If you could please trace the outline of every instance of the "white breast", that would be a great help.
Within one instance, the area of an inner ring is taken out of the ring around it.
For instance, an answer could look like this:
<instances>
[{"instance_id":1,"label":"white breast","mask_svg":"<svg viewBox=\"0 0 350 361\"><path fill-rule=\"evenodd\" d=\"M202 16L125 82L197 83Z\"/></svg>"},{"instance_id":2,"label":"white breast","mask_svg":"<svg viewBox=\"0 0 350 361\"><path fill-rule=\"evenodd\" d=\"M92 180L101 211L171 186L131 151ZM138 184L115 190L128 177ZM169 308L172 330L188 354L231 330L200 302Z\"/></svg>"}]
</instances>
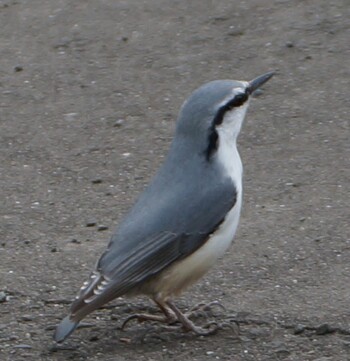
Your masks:
<instances>
[{"instance_id":1,"label":"white breast","mask_svg":"<svg viewBox=\"0 0 350 361\"><path fill-rule=\"evenodd\" d=\"M237 200L235 205L227 215L224 221L213 235L212 234L202 247L183 260L176 263L165 270L155 279L147 285L143 292L159 299L165 299L179 294L189 286L194 283L199 279L214 265L218 258L222 256L232 243L238 224L241 206L241 191L237 195Z\"/></svg>"},{"instance_id":2,"label":"white breast","mask_svg":"<svg viewBox=\"0 0 350 361\"><path fill-rule=\"evenodd\" d=\"M242 164L236 145L236 141L231 132L222 127L223 128L218 129L219 139L219 146L217 154L217 160L221 162L236 188L237 196L236 202L234 206L226 216L223 222L215 233L211 235L210 239L206 243L198 252L202 251L202 255L207 254L206 258L210 259L210 263L215 262L217 258L223 255L232 242L238 225L240 214L242 199Z\"/></svg>"}]
</instances>

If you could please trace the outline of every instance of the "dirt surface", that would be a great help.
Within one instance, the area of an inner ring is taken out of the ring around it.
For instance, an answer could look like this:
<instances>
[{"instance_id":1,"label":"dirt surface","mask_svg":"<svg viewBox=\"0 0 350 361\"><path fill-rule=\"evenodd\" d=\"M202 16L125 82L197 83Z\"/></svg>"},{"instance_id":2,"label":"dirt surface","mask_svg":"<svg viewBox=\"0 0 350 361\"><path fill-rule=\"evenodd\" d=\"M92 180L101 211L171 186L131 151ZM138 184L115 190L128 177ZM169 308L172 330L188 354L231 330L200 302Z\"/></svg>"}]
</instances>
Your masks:
<instances>
[{"instance_id":1,"label":"dirt surface","mask_svg":"<svg viewBox=\"0 0 350 361\"><path fill-rule=\"evenodd\" d=\"M219 1L176 1L170 0L122 1L0 0L0 148L1 231L0 236L0 360L248 360L350 360L350 260L349 185L350 176L349 109L350 8L348 0L290 1L285 0ZM206 339L177 331L164 331L159 325L133 323L124 331L120 330L121 322L136 310L154 308L147 299L118 300L85 319L85 327L78 330L59 348L52 340L53 328L67 312L71 301L105 246L118 222L153 175L167 151L180 105L193 89L210 80L228 78L249 80L271 69L278 72L252 103L238 143L245 168L245 195L241 222L234 246L209 274L177 302L184 310L201 301L220 300L227 309L225 313L217 307L208 315L210 320L227 321L231 326Z\"/></svg>"}]
</instances>

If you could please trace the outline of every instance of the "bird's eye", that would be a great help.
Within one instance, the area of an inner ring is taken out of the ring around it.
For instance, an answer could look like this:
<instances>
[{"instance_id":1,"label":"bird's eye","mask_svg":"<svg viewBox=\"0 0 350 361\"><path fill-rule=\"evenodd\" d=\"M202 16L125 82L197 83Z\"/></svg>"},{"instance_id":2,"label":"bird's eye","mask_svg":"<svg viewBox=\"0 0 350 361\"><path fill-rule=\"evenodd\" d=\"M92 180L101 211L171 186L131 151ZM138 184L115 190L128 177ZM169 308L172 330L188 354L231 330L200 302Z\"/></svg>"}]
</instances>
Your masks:
<instances>
[{"instance_id":1,"label":"bird's eye","mask_svg":"<svg viewBox=\"0 0 350 361\"><path fill-rule=\"evenodd\" d=\"M237 106L241 106L242 105L246 102L248 98L247 94L243 93L244 94L240 94L235 97L235 101L237 102Z\"/></svg>"},{"instance_id":2,"label":"bird's eye","mask_svg":"<svg viewBox=\"0 0 350 361\"><path fill-rule=\"evenodd\" d=\"M225 107L225 110L228 111L233 109L233 108L242 106L247 100L248 99L248 95L246 93L243 93L236 95L230 102L229 101Z\"/></svg>"}]
</instances>

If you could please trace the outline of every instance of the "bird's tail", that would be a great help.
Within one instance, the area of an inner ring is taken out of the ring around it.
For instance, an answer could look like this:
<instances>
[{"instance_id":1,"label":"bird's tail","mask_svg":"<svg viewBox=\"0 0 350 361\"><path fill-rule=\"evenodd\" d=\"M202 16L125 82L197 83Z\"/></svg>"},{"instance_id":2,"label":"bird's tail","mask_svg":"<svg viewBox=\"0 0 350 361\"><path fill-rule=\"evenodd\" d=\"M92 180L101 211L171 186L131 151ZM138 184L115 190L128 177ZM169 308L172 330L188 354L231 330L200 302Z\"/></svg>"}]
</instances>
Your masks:
<instances>
[{"instance_id":1,"label":"bird's tail","mask_svg":"<svg viewBox=\"0 0 350 361\"><path fill-rule=\"evenodd\" d=\"M55 332L54 335L54 340L59 343L64 341L76 328L78 326L79 322L72 321L69 316L66 316L60 323L57 327Z\"/></svg>"},{"instance_id":2,"label":"bird's tail","mask_svg":"<svg viewBox=\"0 0 350 361\"><path fill-rule=\"evenodd\" d=\"M109 282L107 278L98 271L94 271L91 275L89 281L87 281L81 289L77 297L71 306L69 315L63 319L56 329L54 336L54 340L57 342L63 342L77 327L80 321L87 315L101 306L119 295L111 289L106 288Z\"/></svg>"}]
</instances>

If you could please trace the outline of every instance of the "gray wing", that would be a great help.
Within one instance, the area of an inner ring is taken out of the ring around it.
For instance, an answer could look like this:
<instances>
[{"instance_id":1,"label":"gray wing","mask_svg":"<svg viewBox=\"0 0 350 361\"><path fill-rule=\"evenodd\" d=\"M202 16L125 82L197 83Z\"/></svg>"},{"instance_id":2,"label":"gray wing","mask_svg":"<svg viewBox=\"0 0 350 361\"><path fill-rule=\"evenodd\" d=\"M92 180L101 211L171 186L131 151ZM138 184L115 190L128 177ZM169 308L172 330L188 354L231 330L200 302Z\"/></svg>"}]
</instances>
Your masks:
<instances>
[{"instance_id":1,"label":"gray wing","mask_svg":"<svg viewBox=\"0 0 350 361\"><path fill-rule=\"evenodd\" d=\"M115 298L125 294L146 280L154 276L174 262L186 257L203 245L207 240L209 236L221 223L230 209L235 205L237 196L235 187L231 179L210 173L196 174L193 169L188 173L197 180L189 179L184 182L180 173L173 172L171 177L159 174L152 183L141 196L112 238L107 249L98 262L96 269L92 274L89 281L85 283L71 309L71 319L79 321L89 313Z\"/></svg>"}]
</instances>

